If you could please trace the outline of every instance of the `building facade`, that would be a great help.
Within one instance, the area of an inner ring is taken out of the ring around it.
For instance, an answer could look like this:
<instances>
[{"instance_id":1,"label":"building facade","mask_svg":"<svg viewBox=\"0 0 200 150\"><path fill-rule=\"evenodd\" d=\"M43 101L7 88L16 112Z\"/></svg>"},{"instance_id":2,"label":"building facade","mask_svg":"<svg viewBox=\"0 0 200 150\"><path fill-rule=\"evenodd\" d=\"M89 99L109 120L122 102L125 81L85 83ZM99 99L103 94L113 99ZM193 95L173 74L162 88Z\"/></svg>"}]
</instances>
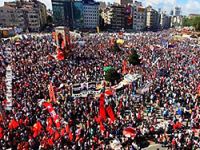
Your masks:
<instances>
[{"instance_id":1,"label":"building facade","mask_svg":"<svg viewBox=\"0 0 200 150\"><path fill-rule=\"evenodd\" d=\"M7 27L18 26L18 22L16 13L16 9L13 8L9 6L2 6L4 7L0 7L0 26L3 27Z\"/></svg>"},{"instance_id":2,"label":"building facade","mask_svg":"<svg viewBox=\"0 0 200 150\"><path fill-rule=\"evenodd\" d=\"M39 31L46 25L47 21L47 17L46 6L42 3L38 1L15 1L13 2L5 2L3 7L0 8L0 25L6 27L13 26L22 28L25 32L27 29L31 32L37 32Z\"/></svg>"},{"instance_id":3,"label":"building facade","mask_svg":"<svg viewBox=\"0 0 200 150\"><path fill-rule=\"evenodd\" d=\"M158 12L150 6L149 5L146 9L146 26L147 30L157 30L159 28L160 16Z\"/></svg>"},{"instance_id":4,"label":"building facade","mask_svg":"<svg viewBox=\"0 0 200 150\"><path fill-rule=\"evenodd\" d=\"M39 32L40 28L40 17L38 13L36 12L38 11L33 10L32 11L28 11L27 15L28 17L28 30L34 32Z\"/></svg>"},{"instance_id":5,"label":"building facade","mask_svg":"<svg viewBox=\"0 0 200 150\"><path fill-rule=\"evenodd\" d=\"M84 28L93 28L93 29L97 27L98 25L99 27L99 3L97 2L86 2L88 3L84 3L83 6L83 14Z\"/></svg>"},{"instance_id":6,"label":"building facade","mask_svg":"<svg viewBox=\"0 0 200 150\"><path fill-rule=\"evenodd\" d=\"M78 28L81 29L84 27L84 23L83 8L83 2L81 1L76 1L73 3L73 7L74 21L74 28Z\"/></svg>"},{"instance_id":7,"label":"building facade","mask_svg":"<svg viewBox=\"0 0 200 150\"><path fill-rule=\"evenodd\" d=\"M166 14L166 12L161 12L160 17L160 25L161 29L166 29L170 28L171 22L171 17Z\"/></svg>"},{"instance_id":8,"label":"building facade","mask_svg":"<svg viewBox=\"0 0 200 150\"><path fill-rule=\"evenodd\" d=\"M133 26L133 15L132 6L131 5L127 5L126 7L125 5L125 12L124 10L125 15L124 13L125 17L125 29L128 30L132 30Z\"/></svg>"},{"instance_id":9,"label":"building facade","mask_svg":"<svg viewBox=\"0 0 200 150\"><path fill-rule=\"evenodd\" d=\"M104 21L104 28L109 29L107 28L111 28L111 22L112 16L112 12L110 7L105 8L107 9L102 10L101 17Z\"/></svg>"},{"instance_id":10,"label":"building facade","mask_svg":"<svg viewBox=\"0 0 200 150\"><path fill-rule=\"evenodd\" d=\"M56 25L60 25L67 26L71 28L73 28L73 1L71 0L52 0L52 4L53 16L54 22Z\"/></svg>"},{"instance_id":11,"label":"building facade","mask_svg":"<svg viewBox=\"0 0 200 150\"><path fill-rule=\"evenodd\" d=\"M134 1L136 2L134 3L132 8L133 20L133 30L136 31L143 31L145 29L146 25L146 9L143 7L141 2Z\"/></svg>"},{"instance_id":12,"label":"building facade","mask_svg":"<svg viewBox=\"0 0 200 150\"><path fill-rule=\"evenodd\" d=\"M183 16L171 16L171 27L181 27L183 22Z\"/></svg>"},{"instance_id":13,"label":"building facade","mask_svg":"<svg viewBox=\"0 0 200 150\"><path fill-rule=\"evenodd\" d=\"M133 3L133 0L116 0L115 3L123 6L126 6Z\"/></svg>"},{"instance_id":14,"label":"building facade","mask_svg":"<svg viewBox=\"0 0 200 150\"><path fill-rule=\"evenodd\" d=\"M180 16L181 14L181 7L175 7L173 12L174 12L173 16Z\"/></svg>"}]
</instances>

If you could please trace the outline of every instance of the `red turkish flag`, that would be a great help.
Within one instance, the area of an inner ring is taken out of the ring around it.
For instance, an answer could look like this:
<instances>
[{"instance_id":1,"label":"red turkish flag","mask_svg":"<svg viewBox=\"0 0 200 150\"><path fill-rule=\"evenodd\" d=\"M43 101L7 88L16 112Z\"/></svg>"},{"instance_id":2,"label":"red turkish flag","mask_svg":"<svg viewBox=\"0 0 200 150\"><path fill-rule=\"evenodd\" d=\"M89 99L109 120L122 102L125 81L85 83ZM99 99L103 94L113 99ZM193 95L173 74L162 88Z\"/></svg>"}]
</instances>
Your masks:
<instances>
[{"instance_id":1,"label":"red turkish flag","mask_svg":"<svg viewBox=\"0 0 200 150\"><path fill-rule=\"evenodd\" d=\"M38 136L41 132L42 126L40 122L38 120L33 126L33 136L34 138Z\"/></svg>"},{"instance_id":2,"label":"red turkish flag","mask_svg":"<svg viewBox=\"0 0 200 150\"><path fill-rule=\"evenodd\" d=\"M60 134L62 136L66 135L65 134L65 128L62 128Z\"/></svg>"},{"instance_id":3,"label":"red turkish flag","mask_svg":"<svg viewBox=\"0 0 200 150\"><path fill-rule=\"evenodd\" d=\"M73 139L73 135L71 131L69 133L69 138L71 142Z\"/></svg>"},{"instance_id":4,"label":"red turkish flag","mask_svg":"<svg viewBox=\"0 0 200 150\"><path fill-rule=\"evenodd\" d=\"M104 105L105 101L105 97L104 94L102 94L100 95L99 104L100 104L99 109L99 115L102 119L106 120L106 113Z\"/></svg>"},{"instance_id":5,"label":"red turkish flag","mask_svg":"<svg viewBox=\"0 0 200 150\"><path fill-rule=\"evenodd\" d=\"M3 134L3 129L4 128L0 127L0 139L2 139L4 135Z\"/></svg>"},{"instance_id":6,"label":"red turkish flag","mask_svg":"<svg viewBox=\"0 0 200 150\"><path fill-rule=\"evenodd\" d=\"M107 112L112 122L116 121L115 120L115 117L112 107L109 105L106 109Z\"/></svg>"},{"instance_id":7,"label":"red turkish flag","mask_svg":"<svg viewBox=\"0 0 200 150\"><path fill-rule=\"evenodd\" d=\"M51 146L53 146L54 142L53 144L53 139L51 138L49 139L48 140L48 144Z\"/></svg>"},{"instance_id":8,"label":"red turkish flag","mask_svg":"<svg viewBox=\"0 0 200 150\"><path fill-rule=\"evenodd\" d=\"M105 128L102 122L100 122L100 129L101 131L105 131Z\"/></svg>"},{"instance_id":9,"label":"red turkish flag","mask_svg":"<svg viewBox=\"0 0 200 150\"><path fill-rule=\"evenodd\" d=\"M69 133L70 129L68 124L65 129L66 133Z\"/></svg>"},{"instance_id":10,"label":"red turkish flag","mask_svg":"<svg viewBox=\"0 0 200 150\"><path fill-rule=\"evenodd\" d=\"M125 60L123 60L122 65L122 74L126 74L128 72L127 69L127 61Z\"/></svg>"},{"instance_id":11,"label":"red turkish flag","mask_svg":"<svg viewBox=\"0 0 200 150\"><path fill-rule=\"evenodd\" d=\"M56 131L54 136L54 140L58 140L60 137L60 133L59 135L58 131Z\"/></svg>"},{"instance_id":12,"label":"red turkish flag","mask_svg":"<svg viewBox=\"0 0 200 150\"><path fill-rule=\"evenodd\" d=\"M17 121L14 119L13 118L9 124L8 128L11 129L16 129L19 125L18 121Z\"/></svg>"},{"instance_id":13,"label":"red turkish flag","mask_svg":"<svg viewBox=\"0 0 200 150\"><path fill-rule=\"evenodd\" d=\"M57 51L57 56L56 56L59 61L65 60L64 59L64 54L59 48Z\"/></svg>"}]
</instances>

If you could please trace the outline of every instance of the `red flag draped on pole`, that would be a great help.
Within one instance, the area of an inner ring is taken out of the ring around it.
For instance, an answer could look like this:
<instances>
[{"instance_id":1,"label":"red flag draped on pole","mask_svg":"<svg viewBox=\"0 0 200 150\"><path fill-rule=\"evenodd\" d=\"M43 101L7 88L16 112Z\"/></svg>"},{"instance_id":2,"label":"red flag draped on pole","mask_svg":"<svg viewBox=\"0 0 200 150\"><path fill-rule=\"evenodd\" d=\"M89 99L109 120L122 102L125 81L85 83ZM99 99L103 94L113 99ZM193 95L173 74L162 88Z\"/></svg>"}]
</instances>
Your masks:
<instances>
[{"instance_id":1,"label":"red flag draped on pole","mask_svg":"<svg viewBox=\"0 0 200 150\"><path fill-rule=\"evenodd\" d=\"M65 135L65 128L62 128L60 132L60 135L63 136Z\"/></svg>"},{"instance_id":2,"label":"red flag draped on pole","mask_svg":"<svg viewBox=\"0 0 200 150\"><path fill-rule=\"evenodd\" d=\"M105 131L105 128L101 120L100 125L100 129L102 132Z\"/></svg>"},{"instance_id":3,"label":"red flag draped on pole","mask_svg":"<svg viewBox=\"0 0 200 150\"><path fill-rule=\"evenodd\" d=\"M54 140L58 140L60 137L60 133L59 135L58 131L56 131L54 136Z\"/></svg>"},{"instance_id":4,"label":"red flag draped on pole","mask_svg":"<svg viewBox=\"0 0 200 150\"><path fill-rule=\"evenodd\" d=\"M48 144L51 146L53 146L54 142L53 144L53 138L49 138L51 139L48 139Z\"/></svg>"},{"instance_id":5,"label":"red flag draped on pole","mask_svg":"<svg viewBox=\"0 0 200 150\"><path fill-rule=\"evenodd\" d=\"M57 51L57 57L56 55L57 60L61 61L64 60L64 53L62 52L63 51L58 48Z\"/></svg>"},{"instance_id":6,"label":"red flag draped on pole","mask_svg":"<svg viewBox=\"0 0 200 150\"><path fill-rule=\"evenodd\" d=\"M102 94L100 95L99 104L100 102L99 111L99 116L103 119L105 120L106 118L106 112L104 107L105 99L104 94Z\"/></svg>"},{"instance_id":7,"label":"red flag draped on pole","mask_svg":"<svg viewBox=\"0 0 200 150\"><path fill-rule=\"evenodd\" d=\"M60 128L59 116L57 115L53 107L52 108L52 104L48 102L43 102L43 106L46 108L47 108L48 111L53 119L54 122L57 128Z\"/></svg>"},{"instance_id":8,"label":"red flag draped on pole","mask_svg":"<svg viewBox=\"0 0 200 150\"><path fill-rule=\"evenodd\" d=\"M122 65L122 74L126 74L127 72L127 61L125 60L123 60Z\"/></svg>"},{"instance_id":9,"label":"red flag draped on pole","mask_svg":"<svg viewBox=\"0 0 200 150\"><path fill-rule=\"evenodd\" d=\"M56 99L54 90L52 82L51 82L49 86L49 91L50 101L52 102L56 102Z\"/></svg>"},{"instance_id":10,"label":"red flag draped on pole","mask_svg":"<svg viewBox=\"0 0 200 150\"><path fill-rule=\"evenodd\" d=\"M69 133L70 129L69 125L68 124L65 128L66 133Z\"/></svg>"},{"instance_id":11,"label":"red flag draped on pole","mask_svg":"<svg viewBox=\"0 0 200 150\"><path fill-rule=\"evenodd\" d=\"M111 106L109 105L106 109L107 112L112 122L116 121L115 120L115 116Z\"/></svg>"},{"instance_id":12,"label":"red flag draped on pole","mask_svg":"<svg viewBox=\"0 0 200 150\"><path fill-rule=\"evenodd\" d=\"M54 132L53 127L52 129L53 122L51 118L52 117L48 117L46 121L47 126L46 129L51 136Z\"/></svg>"},{"instance_id":13,"label":"red flag draped on pole","mask_svg":"<svg viewBox=\"0 0 200 150\"><path fill-rule=\"evenodd\" d=\"M4 128L0 127L0 139L2 139L4 135L3 133L3 129Z\"/></svg>"},{"instance_id":14,"label":"red flag draped on pole","mask_svg":"<svg viewBox=\"0 0 200 150\"><path fill-rule=\"evenodd\" d=\"M69 138L71 142L73 139L73 135L71 131L69 131Z\"/></svg>"},{"instance_id":15,"label":"red flag draped on pole","mask_svg":"<svg viewBox=\"0 0 200 150\"><path fill-rule=\"evenodd\" d=\"M38 136L41 132L42 126L40 122L38 120L33 126L33 136L34 138Z\"/></svg>"},{"instance_id":16,"label":"red flag draped on pole","mask_svg":"<svg viewBox=\"0 0 200 150\"><path fill-rule=\"evenodd\" d=\"M14 119L12 119L9 124L8 128L11 129L16 129L19 125L19 123Z\"/></svg>"}]
</instances>

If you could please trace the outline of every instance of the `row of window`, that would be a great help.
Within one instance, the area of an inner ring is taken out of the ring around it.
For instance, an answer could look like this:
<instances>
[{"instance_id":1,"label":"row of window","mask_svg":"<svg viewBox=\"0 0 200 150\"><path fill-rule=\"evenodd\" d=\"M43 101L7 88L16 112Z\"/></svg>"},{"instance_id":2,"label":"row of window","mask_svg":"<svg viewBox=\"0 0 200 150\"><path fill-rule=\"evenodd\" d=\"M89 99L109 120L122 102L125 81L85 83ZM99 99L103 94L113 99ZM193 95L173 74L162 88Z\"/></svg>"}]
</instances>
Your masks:
<instances>
[{"instance_id":1,"label":"row of window","mask_svg":"<svg viewBox=\"0 0 200 150\"><path fill-rule=\"evenodd\" d=\"M84 9L89 10L94 10L94 9L98 10L100 8L96 7L83 7Z\"/></svg>"},{"instance_id":2,"label":"row of window","mask_svg":"<svg viewBox=\"0 0 200 150\"><path fill-rule=\"evenodd\" d=\"M90 23L94 22L98 22L98 20L84 20L85 23L89 22Z\"/></svg>"},{"instance_id":3,"label":"row of window","mask_svg":"<svg viewBox=\"0 0 200 150\"><path fill-rule=\"evenodd\" d=\"M98 11L83 11L83 13L87 13L94 14L98 14Z\"/></svg>"},{"instance_id":4,"label":"row of window","mask_svg":"<svg viewBox=\"0 0 200 150\"><path fill-rule=\"evenodd\" d=\"M84 16L85 19L91 19L89 18L93 19L91 18L96 19L99 17L97 16Z\"/></svg>"},{"instance_id":5,"label":"row of window","mask_svg":"<svg viewBox=\"0 0 200 150\"><path fill-rule=\"evenodd\" d=\"M98 25L96 24L86 23L83 25L90 27L96 27Z\"/></svg>"},{"instance_id":6,"label":"row of window","mask_svg":"<svg viewBox=\"0 0 200 150\"><path fill-rule=\"evenodd\" d=\"M12 11L7 10L6 12L9 13L15 13ZM5 12L4 11L5 10L0 10L1 13Z\"/></svg>"},{"instance_id":7,"label":"row of window","mask_svg":"<svg viewBox=\"0 0 200 150\"><path fill-rule=\"evenodd\" d=\"M98 18L95 18L92 17L88 18L84 18L84 20L98 20Z\"/></svg>"},{"instance_id":8,"label":"row of window","mask_svg":"<svg viewBox=\"0 0 200 150\"><path fill-rule=\"evenodd\" d=\"M34 15L30 15L29 18L38 18L38 16Z\"/></svg>"}]
</instances>

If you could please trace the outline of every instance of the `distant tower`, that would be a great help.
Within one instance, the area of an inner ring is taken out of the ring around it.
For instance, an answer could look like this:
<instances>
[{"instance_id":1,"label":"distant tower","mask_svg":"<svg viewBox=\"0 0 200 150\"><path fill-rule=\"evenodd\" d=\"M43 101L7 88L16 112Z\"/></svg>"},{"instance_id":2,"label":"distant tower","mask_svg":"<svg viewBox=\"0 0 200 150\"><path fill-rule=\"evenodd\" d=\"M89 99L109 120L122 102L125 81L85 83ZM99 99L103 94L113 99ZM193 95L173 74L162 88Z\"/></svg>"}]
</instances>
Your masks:
<instances>
[{"instance_id":1,"label":"distant tower","mask_svg":"<svg viewBox=\"0 0 200 150\"><path fill-rule=\"evenodd\" d=\"M173 10L170 11L170 16L173 16Z\"/></svg>"},{"instance_id":2,"label":"distant tower","mask_svg":"<svg viewBox=\"0 0 200 150\"><path fill-rule=\"evenodd\" d=\"M174 16L180 16L181 14L181 7L175 7L174 10Z\"/></svg>"},{"instance_id":3,"label":"distant tower","mask_svg":"<svg viewBox=\"0 0 200 150\"><path fill-rule=\"evenodd\" d=\"M161 8L159 8L158 11L158 13L161 13Z\"/></svg>"}]
</instances>

